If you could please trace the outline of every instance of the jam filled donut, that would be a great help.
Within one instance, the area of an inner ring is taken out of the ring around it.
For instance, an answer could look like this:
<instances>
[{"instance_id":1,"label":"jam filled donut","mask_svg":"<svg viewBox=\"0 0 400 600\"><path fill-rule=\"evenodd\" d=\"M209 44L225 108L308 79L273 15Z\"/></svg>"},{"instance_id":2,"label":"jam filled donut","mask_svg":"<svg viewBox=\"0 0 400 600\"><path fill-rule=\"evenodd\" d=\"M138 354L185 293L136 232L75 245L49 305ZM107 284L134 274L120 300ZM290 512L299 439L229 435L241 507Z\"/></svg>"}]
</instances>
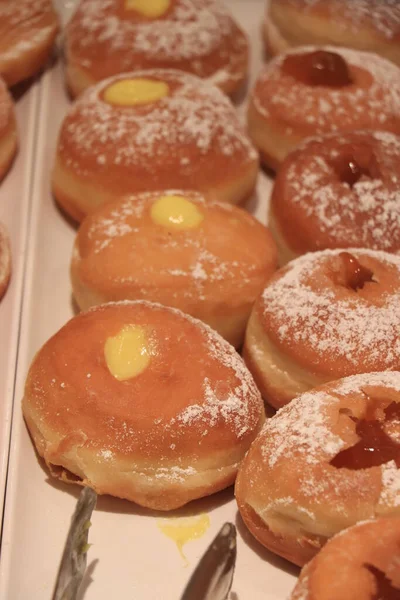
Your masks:
<instances>
[{"instance_id":1,"label":"jam filled donut","mask_svg":"<svg viewBox=\"0 0 400 600\"><path fill-rule=\"evenodd\" d=\"M277 256L275 244L268 230L245 211L229 204L215 202L195 192L164 191L160 193L141 194L125 200L105 205L86 218L81 226L76 239L71 266L72 285L75 298L81 309L116 300L149 300L180 309L208 323L232 344L238 346L242 343L248 318L255 300L277 267Z\"/></svg>"},{"instance_id":2,"label":"jam filled donut","mask_svg":"<svg viewBox=\"0 0 400 600\"><path fill-rule=\"evenodd\" d=\"M399 45L400 29L400 6L398 0L270 0L264 27L265 38L269 52L273 54L281 53L292 47L311 44L329 44L370 51L380 55L400 65L400 49Z\"/></svg>"},{"instance_id":3,"label":"jam filled donut","mask_svg":"<svg viewBox=\"0 0 400 600\"><path fill-rule=\"evenodd\" d=\"M337 535L327 543L317 556L303 568L298 582L289 600L336 600L340 599L353 600L398 600L400 596L400 518L379 518L378 519L360 523Z\"/></svg>"},{"instance_id":4,"label":"jam filled donut","mask_svg":"<svg viewBox=\"0 0 400 600\"><path fill-rule=\"evenodd\" d=\"M51 0L0 0L0 73L9 87L36 74L49 58L58 30L58 20L52 4Z\"/></svg>"},{"instance_id":5,"label":"jam filled donut","mask_svg":"<svg viewBox=\"0 0 400 600\"><path fill-rule=\"evenodd\" d=\"M306 137L336 132L345 132L363 129L382 130L400 135L400 69L391 62L374 54L334 47L309 47L296 49L279 56L265 66L258 79L252 92L248 112L249 132L265 163L275 170L287 155Z\"/></svg>"},{"instance_id":6,"label":"jam filled donut","mask_svg":"<svg viewBox=\"0 0 400 600\"><path fill-rule=\"evenodd\" d=\"M293 261L273 275L254 307L247 327L244 348L245 359L265 399L277 409L296 396L318 385L344 376L374 371L400 370L400 257L388 253L369 250L351 249L347 251L329 250L307 254Z\"/></svg>"},{"instance_id":7,"label":"jam filled donut","mask_svg":"<svg viewBox=\"0 0 400 600\"><path fill-rule=\"evenodd\" d=\"M400 249L400 137L386 132L375 132L359 131L345 134L335 134L308 140L287 156L277 174L271 200L270 225L278 245L281 264L309 251L331 248L359 247L398 253Z\"/></svg>"},{"instance_id":8,"label":"jam filled donut","mask_svg":"<svg viewBox=\"0 0 400 600\"><path fill-rule=\"evenodd\" d=\"M18 138L15 111L13 101L3 80L0 77L0 181L1 181L9 169L16 154L18 145Z\"/></svg>"},{"instance_id":9,"label":"jam filled donut","mask_svg":"<svg viewBox=\"0 0 400 600\"><path fill-rule=\"evenodd\" d=\"M102 204L141 192L165 189L193 189L203 192L214 193L219 200L237 203L247 198L254 189L258 171L258 156L242 128L235 110L229 101L218 89L191 75L171 70L151 70L118 76L100 83L83 94L70 109L61 128L53 177L53 188L57 200L72 217L79 220Z\"/></svg>"},{"instance_id":10,"label":"jam filled donut","mask_svg":"<svg viewBox=\"0 0 400 600\"><path fill-rule=\"evenodd\" d=\"M69 89L74 96L98 81L120 73L142 69L157 68L178 69L209 80L230 95L241 86L247 74L248 56L248 41L244 33L235 22L227 9L214 0L109 0L82 0L66 31L67 83Z\"/></svg>"},{"instance_id":11,"label":"jam filled donut","mask_svg":"<svg viewBox=\"0 0 400 600\"><path fill-rule=\"evenodd\" d=\"M108 494L133 501L143 506L159 510L174 509L194 499L209 495L227 487L234 482L239 464L264 422L264 411L261 397L241 358L227 342L207 326L177 310L145 302L124 302L97 307L72 319L42 347L36 356L28 374L23 402L23 411L27 425L39 455L43 457L52 475L66 482L92 487L98 494Z\"/></svg>"},{"instance_id":12,"label":"jam filled donut","mask_svg":"<svg viewBox=\"0 0 400 600\"><path fill-rule=\"evenodd\" d=\"M235 493L241 515L252 534L267 548L298 565L303 565L315 555L330 537L360 521L380 516L385 517L400 516L400 371L358 375L327 384L304 394L286 406L267 422L248 453L239 470Z\"/></svg>"},{"instance_id":13,"label":"jam filled donut","mask_svg":"<svg viewBox=\"0 0 400 600\"><path fill-rule=\"evenodd\" d=\"M8 234L4 226L0 222L0 300L4 295L8 286L11 275L11 254L9 238Z\"/></svg>"}]
</instances>

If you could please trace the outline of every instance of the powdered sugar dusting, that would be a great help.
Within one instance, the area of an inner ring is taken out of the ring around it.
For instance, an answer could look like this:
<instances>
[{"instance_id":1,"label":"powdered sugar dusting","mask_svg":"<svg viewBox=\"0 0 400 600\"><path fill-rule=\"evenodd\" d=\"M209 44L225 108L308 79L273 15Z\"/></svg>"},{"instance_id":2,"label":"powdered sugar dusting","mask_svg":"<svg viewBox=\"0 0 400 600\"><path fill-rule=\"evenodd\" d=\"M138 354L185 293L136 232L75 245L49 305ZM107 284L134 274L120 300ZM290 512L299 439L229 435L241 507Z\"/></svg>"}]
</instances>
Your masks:
<instances>
[{"instance_id":1,"label":"powdered sugar dusting","mask_svg":"<svg viewBox=\"0 0 400 600\"><path fill-rule=\"evenodd\" d=\"M289 129L293 127L297 131L302 131L302 136L324 133L369 128L398 131L400 114L400 69L394 64L376 54L329 46L304 46L290 50L272 60L264 69L258 79L252 95L253 102L258 112L267 117L277 112ZM314 86L310 94L310 87L283 73L281 67L286 55L294 53L298 54L312 52L317 50L324 50L340 54L349 66L350 71L355 79L355 83L338 89L321 86Z\"/></svg>"},{"instance_id":2,"label":"powdered sugar dusting","mask_svg":"<svg viewBox=\"0 0 400 600\"><path fill-rule=\"evenodd\" d=\"M332 135L310 140L304 143L288 169L280 174L284 179L284 195L279 200L309 221L311 219L316 223L318 231L309 249L315 249L323 247L361 247L396 252L400 250L400 179L398 167L400 156L400 137L386 132L362 132L358 131L341 136ZM338 157L346 155L352 148L357 161L357 153L370 152L379 170L379 175L368 177L364 176L351 187L347 182L342 182L334 168Z\"/></svg>"},{"instance_id":3,"label":"powdered sugar dusting","mask_svg":"<svg viewBox=\"0 0 400 600\"><path fill-rule=\"evenodd\" d=\"M147 173L156 173L158 163L165 162L167 149L170 156L176 156L176 170L188 169L194 171L198 167L197 162L203 161L210 150L231 160L255 161L257 156L252 145L240 124L234 108L227 98L216 88L193 76L172 70L150 70L129 73L104 81L88 90L70 109L64 121L60 134L59 149L65 156L68 167L81 174L85 174L81 160L93 160L100 155L101 161L97 160L97 172L107 172L111 165L123 167L139 167ZM102 91L112 83L127 78L151 78L165 82L174 87L169 95L146 107L117 107L109 105L101 97Z\"/></svg>"},{"instance_id":4,"label":"powdered sugar dusting","mask_svg":"<svg viewBox=\"0 0 400 600\"><path fill-rule=\"evenodd\" d=\"M327 250L305 255L289 264L280 277L275 277L265 289L262 298L262 309L264 317L268 319L268 329L276 338L277 343L285 343L289 338L299 345L306 344L308 349L312 350L316 362L340 357L346 360L349 369L360 368L365 371L377 369L377 363L382 370L398 368L400 363L400 292L397 285L386 291L382 291L377 298L373 294L372 299L335 284L332 279L335 267L335 259L341 250ZM352 254L361 259L364 255L378 262L385 269L391 269L391 277L395 279L400 267L400 258L389 253L356 249L348 249ZM318 286L313 284L313 273L326 273ZM370 292L376 294L378 287Z\"/></svg>"},{"instance_id":5,"label":"powdered sugar dusting","mask_svg":"<svg viewBox=\"0 0 400 600\"><path fill-rule=\"evenodd\" d=\"M186 61L185 69L201 77L212 76L218 81L235 72L235 63L247 44L245 38L240 36L228 10L214 0L174 0L168 12L159 19L143 20L133 11L120 12L120 0L83 0L67 28L67 53L88 70L99 60L96 52L105 52L112 58L117 56L119 72L132 70L146 60L149 66L166 66L166 62L179 68L180 61ZM205 64L199 59L219 51L219 61L214 59L214 63L226 64L225 69L214 72L205 69ZM230 52L225 46L226 40L232 38Z\"/></svg>"},{"instance_id":6,"label":"powdered sugar dusting","mask_svg":"<svg viewBox=\"0 0 400 600\"><path fill-rule=\"evenodd\" d=\"M382 490L380 499L380 503L391 506L400 506L400 471L397 467L395 462L391 461L381 467L382 471Z\"/></svg>"}]
</instances>

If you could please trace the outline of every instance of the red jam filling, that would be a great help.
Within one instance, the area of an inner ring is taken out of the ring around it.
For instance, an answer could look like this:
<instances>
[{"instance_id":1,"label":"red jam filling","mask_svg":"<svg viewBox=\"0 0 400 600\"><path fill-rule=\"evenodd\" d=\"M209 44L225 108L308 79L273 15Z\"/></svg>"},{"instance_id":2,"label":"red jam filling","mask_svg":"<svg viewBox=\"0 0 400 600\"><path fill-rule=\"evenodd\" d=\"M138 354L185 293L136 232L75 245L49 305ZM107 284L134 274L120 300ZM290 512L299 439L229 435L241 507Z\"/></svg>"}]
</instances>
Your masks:
<instances>
[{"instance_id":1,"label":"red jam filling","mask_svg":"<svg viewBox=\"0 0 400 600\"><path fill-rule=\"evenodd\" d=\"M282 67L283 72L304 84L311 86L342 87L353 83L346 61L337 53L320 50L309 53L295 54L289 54L283 62Z\"/></svg>"},{"instance_id":2,"label":"red jam filling","mask_svg":"<svg viewBox=\"0 0 400 600\"><path fill-rule=\"evenodd\" d=\"M363 288L366 283L373 281L373 272L359 262L355 256L348 252L341 252L339 256L341 260L344 273L344 285L356 291Z\"/></svg>"},{"instance_id":3,"label":"red jam filling","mask_svg":"<svg viewBox=\"0 0 400 600\"><path fill-rule=\"evenodd\" d=\"M370 600L400 600L400 589L394 587L391 581L386 577L385 573L379 570L379 569L372 565L367 564L366 567L373 575L375 579L377 590Z\"/></svg>"},{"instance_id":4,"label":"red jam filling","mask_svg":"<svg viewBox=\"0 0 400 600\"><path fill-rule=\"evenodd\" d=\"M397 467L400 468L400 445L387 435L383 428L384 422L400 420L400 403L393 402L384 409L384 421L378 420L376 412L381 406L380 402L371 400L366 413L362 419L358 419L353 416L348 416L352 421L356 423L356 433L359 438L358 442L353 446L339 452L329 463L336 468L345 468L353 470L364 469L384 464L390 461L395 461Z\"/></svg>"}]
</instances>

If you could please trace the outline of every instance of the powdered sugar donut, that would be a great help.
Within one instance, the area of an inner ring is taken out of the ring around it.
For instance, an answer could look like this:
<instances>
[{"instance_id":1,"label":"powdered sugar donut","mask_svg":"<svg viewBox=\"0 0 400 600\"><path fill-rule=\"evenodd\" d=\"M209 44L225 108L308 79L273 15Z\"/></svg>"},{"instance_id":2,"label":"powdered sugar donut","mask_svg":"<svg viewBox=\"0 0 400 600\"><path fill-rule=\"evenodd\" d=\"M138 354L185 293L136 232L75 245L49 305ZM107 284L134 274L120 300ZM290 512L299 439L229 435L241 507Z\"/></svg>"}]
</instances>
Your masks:
<instances>
[{"instance_id":1,"label":"powdered sugar donut","mask_svg":"<svg viewBox=\"0 0 400 600\"><path fill-rule=\"evenodd\" d=\"M177 310L145 302L124 302L97 307L72 319L42 347L34 359L27 378L23 403L23 413L36 448L45 461L52 475L66 482L89 486L101 494L111 494L157 510L171 510L197 498L217 492L233 483L241 460L264 422L264 409L261 397L241 358L229 344L207 326Z\"/></svg>"},{"instance_id":2,"label":"powdered sugar donut","mask_svg":"<svg viewBox=\"0 0 400 600\"><path fill-rule=\"evenodd\" d=\"M400 516L400 372L392 372L364 374L343 379L315 389L294 400L266 422L261 433L251 447L239 470L235 491L240 512L248 528L261 543L274 552L299 565L307 563L332 536L360 521L377 517Z\"/></svg>"},{"instance_id":3,"label":"powdered sugar donut","mask_svg":"<svg viewBox=\"0 0 400 600\"><path fill-rule=\"evenodd\" d=\"M53 176L53 189L57 200L70 215L79 220L102 204L138 193L163 189L190 189L213 194L220 200L235 203L242 201L251 194L255 186L258 170L257 154L242 127L235 110L227 98L216 88L191 75L171 70L150 70L126 74L109 79L88 90L70 109L61 127Z\"/></svg>"},{"instance_id":4,"label":"powdered sugar donut","mask_svg":"<svg viewBox=\"0 0 400 600\"><path fill-rule=\"evenodd\" d=\"M271 199L270 226L278 245L281 265L303 253L329 248L359 247L398 253L400 248L400 137L386 132L357 131L344 134L332 134L307 141L287 156L277 175Z\"/></svg>"},{"instance_id":5,"label":"powdered sugar donut","mask_svg":"<svg viewBox=\"0 0 400 600\"><path fill-rule=\"evenodd\" d=\"M66 31L67 84L73 95L80 94L84 89L98 81L120 73L149 68L175 68L208 79L229 95L240 87L247 74L248 44L246 36L233 19L229 11L214 0L82 0Z\"/></svg>"},{"instance_id":6,"label":"powdered sugar donut","mask_svg":"<svg viewBox=\"0 0 400 600\"><path fill-rule=\"evenodd\" d=\"M288 153L292 150L306 137L364 129L380 130L400 134L400 69L389 61L375 54L329 46L314 47L308 46L289 51L272 60L262 71L251 94L248 112L249 132L265 163L276 170Z\"/></svg>"},{"instance_id":7,"label":"powdered sugar donut","mask_svg":"<svg viewBox=\"0 0 400 600\"><path fill-rule=\"evenodd\" d=\"M72 287L77 304L83 309L106 302L118 300L149 300L177 308L209 324L236 347L242 343L247 322L254 302L277 267L276 248L269 231L247 212L229 204L217 202L198 193L173 190L164 190L156 193L139 194L129 199L105 205L86 218L79 230L75 243L71 266Z\"/></svg>"},{"instance_id":8,"label":"powdered sugar donut","mask_svg":"<svg viewBox=\"0 0 400 600\"><path fill-rule=\"evenodd\" d=\"M52 49L58 30L58 20L52 4L51 0L0 0L0 74L9 86L13 85L36 74L46 62Z\"/></svg>"},{"instance_id":9,"label":"powdered sugar donut","mask_svg":"<svg viewBox=\"0 0 400 600\"><path fill-rule=\"evenodd\" d=\"M400 573L399 569L400 553L400 519L392 517L361 522L337 535L326 543L323 549L303 568L298 582L291 596L291 600L335 600L342 598L349 600L370 600L374 598L394 600L400 597Z\"/></svg>"},{"instance_id":10,"label":"powdered sugar donut","mask_svg":"<svg viewBox=\"0 0 400 600\"><path fill-rule=\"evenodd\" d=\"M264 30L268 49L272 54L276 54L296 46L311 44L330 44L374 52L400 65L400 51L399 47L400 27L400 8L398 0L269 0Z\"/></svg>"},{"instance_id":11,"label":"powdered sugar donut","mask_svg":"<svg viewBox=\"0 0 400 600\"><path fill-rule=\"evenodd\" d=\"M3 80L0 77L0 182L9 169L16 154L18 143L18 138L15 111L13 101Z\"/></svg>"},{"instance_id":12,"label":"powdered sugar donut","mask_svg":"<svg viewBox=\"0 0 400 600\"><path fill-rule=\"evenodd\" d=\"M245 359L265 399L278 409L296 396L320 384L345 376L364 372L400 369L400 257L388 253L369 250L351 249L347 251L329 250L307 254L293 261L273 275L260 298L256 302L247 327L244 349Z\"/></svg>"},{"instance_id":13,"label":"powdered sugar donut","mask_svg":"<svg viewBox=\"0 0 400 600\"><path fill-rule=\"evenodd\" d=\"M8 234L4 226L0 222L0 300L3 296L8 286L11 274L11 252L9 239Z\"/></svg>"}]
</instances>

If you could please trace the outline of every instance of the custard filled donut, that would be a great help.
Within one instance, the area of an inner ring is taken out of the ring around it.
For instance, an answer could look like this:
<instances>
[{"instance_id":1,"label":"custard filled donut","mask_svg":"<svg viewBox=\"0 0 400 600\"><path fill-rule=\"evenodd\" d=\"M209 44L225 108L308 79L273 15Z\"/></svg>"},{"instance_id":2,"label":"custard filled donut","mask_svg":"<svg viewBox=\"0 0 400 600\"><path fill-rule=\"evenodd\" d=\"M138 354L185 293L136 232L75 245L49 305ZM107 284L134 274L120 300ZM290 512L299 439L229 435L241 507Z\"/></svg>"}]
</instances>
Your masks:
<instances>
[{"instance_id":1,"label":"custard filled donut","mask_svg":"<svg viewBox=\"0 0 400 600\"><path fill-rule=\"evenodd\" d=\"M278 245L281 265L308 251L315 251L327 248L342 248L355 247L368 248L396 253L400 252L400 137L386 132L357 131L344 134L333 134L305 141L302 145L287 156L278 172L272 194L269 224Z\"/></svg>"},{"instance_id":2,"label":"custard filled donut","mask_svg":"<svg viewBox=\"0 0 400 600\"><path fill-rule=\"evenodd\" d=\"M243 210L229 204L213 201L196 192L183 192L167 190L159 193L140 194L129 199L105 205L84 220L76 237L71 266L71 277L74 296L81 309L116 300L149 300L177 308L208 323L232 344L238 347L243 341L246 325L254 302L277 267L277 256L275 244L267 228Z\"/></svg>"},{"instance_id":3,"label":"custard filled donut","mask_svg":"<svg viewBox=\"0 0 400 600\"><path fill-rule=\"evenodd\" d=\"M58 30L58 20L51 0L0 0L0 73L9 87L36 74L49 58Z\"/></svg>"},{"instance_id":4,"label":"custard filled donut","mask_svg":"<svg viewBox=\"0 0 400 600\"><path fill-rule=\"evenodd\" d=\"M250 532L268 549L298 565L303 565L313 558L330 537L360 521L377 517L400 516L400 371L357 375L327 384L304 394L286 406L267 422L242 463L237 477L235 493L241 515Z\"/></svg>"},{"instance_id":5,"label":"custard filled donut","mask_svg":"<svg viewBox=\"0 0 400 600\"><path fill-rule=\"evenodd\" d=\"M0 300L4 295L8 286L11 275L11 254L9 238L8 234L4 226L0 222Z\"/></svg>"},{"instance_id":6,"label":"custard filled donut","mask_svg":"<svg viewBox=\"0 0 400 600\"><path fill-rule=\"evenodd\" d=\"M18 138L15 111L13 101L3 80L0 77L0 181L1 181L9 169L16 154L18 145Z\"/></svg>"},{"instance_id":7,"label":"custard filled donut","mask_svg":"<svg viewBox=\"0 0 400 600\"><path fill-rule=\"evenodd\" d=\"M159 510L170 510L225 488L234 482L239 464L264 422L264 410L261 397L241 358L230 345L206 325L176 310L145 302L123 302L102 305L72 319L42 347L36 356L28 374L23 402L23 413L37 451L44 459L52 475L66 482L92 487L98 494L108 494L133 501L143 506Z\"/></svg>"},{"instance_id":8,"label":"custard filled donut","mask_svg":"<svg viewBox=\"0 0 400 600\"><path fill-rule=\"evenodd\" d=\"M399 45L400 31L400 6L397 0L269 0L264 29L266 44L270 53L275 54L283 52L292 47L311 44L330 44L374 52L400 65L400 49Z\"/></svg>"},{"instance_id":9,"label":"custard filled donut","mask_svg":"<svg viewBox=\"0 0 400 600\"><path fill-rule=\"evenodd\" d=\"M326 544L319 554L303 568L298 582L289 600L336 600L340 599L353 600L398 600L400 596L400 518L379 518L378 519L360 523L337 535Z\"/></svg>"},{"instance_id":10,"label":"custard filled donut","mask_svg":"<svg viewBox=\"0 0 400 600\"><path fill-rule=\"evenodd\" d=\"M315 47L309 46L289 51L272 60L262 71L257 80L251 95L248 112L248 124L250 136L259 150L263 161L273 169L277 169L288 153L294 149L304 138L336 132L346 132L361 129L380 130L400 134L400 68L382 57L370 53L328 46Z\"/></svg>"},{"instance_id":11,"label":"custard filled donut","mask_svg":"<svg viewBox=\"0 0 400 600\"><path fill-rule=\"evenodd\" d=\"M230 95L241 86L247 74L248 60L248 42L246 36L233 19L229 11L214 0L108 0L81 0L77 10L66 30L67 86L74 97L91 85L101 80L121 73L143 69L161 68L181 70L209 80Z\"/></svg>"},{"instance_id":12,"label":"custard filled donut","mask_svg":"<svg viewBox=\"0 0 400 600\"><path fill-rule=\"evenodd\" d=\"M329 250L307 254L293 261L273 275L255 304L247 327L244 348L245 359L264 398L275 408L279 408L300 394L318 385L344 376L375 371L400 370L400 257L388 253L369 250L351 249L347 251Z\"/></svg>"},{"instance_id":13,"label":"custard filled donut","mask_svg":"<svg viewBox=\"0 0 400 600\"><path fill-rule=\"evenodd\" d=\"M53 176L53 190L58 202L74 219L79 220L102 204L141 192L163 189L193 189L207 193L214 193L219 200L235 203L241 202L253 192L258 172L258 156L242 128L235 110L227 98L216 88L191 75L171 70L150 70L122 75L105 81L90 89L77 100L68 113L61 127Z\"/></svg>"}]
</instances>

